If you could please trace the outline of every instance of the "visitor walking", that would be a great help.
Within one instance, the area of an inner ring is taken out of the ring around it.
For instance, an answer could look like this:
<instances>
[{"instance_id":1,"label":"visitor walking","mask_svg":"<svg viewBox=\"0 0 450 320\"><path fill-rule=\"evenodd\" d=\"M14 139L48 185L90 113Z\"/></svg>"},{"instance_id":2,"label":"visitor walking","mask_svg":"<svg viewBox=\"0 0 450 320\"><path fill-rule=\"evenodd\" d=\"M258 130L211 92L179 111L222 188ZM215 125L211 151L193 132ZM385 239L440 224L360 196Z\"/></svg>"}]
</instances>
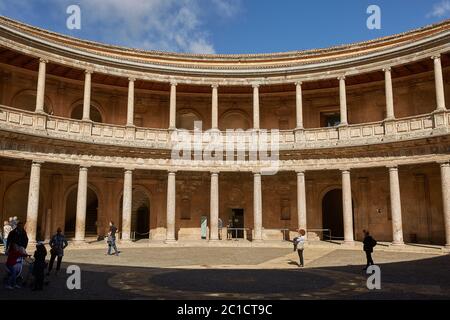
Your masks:
<instances>
[{"instance_id":1,"label":"visitor walking","mask_svg":"<svg viewBox=\"0 0 450 320\"><path fill-rule=\"evenodd\" d=\"M377 243L373 237L369 234L369 231L365 230L363 230L364 235L363 246L363 250L365 251L366 255L367 263L365 268L363 269L366 270L370 265L374 265L374 263L372 257L373 248L375 247Z\"/></svg>"},{"instance_id":2,"label":"visitor walking","mask_svg":"<svg viewBox=\"0 0 450 320\"><path fill-rule=\"evenodd\" d=\"M303 255L304 249L305 239L306 241L305 235L306 233L304 229L301 229L297 232L299 232L299 236L294 238L293 243L294 241L294 251L297 251L299 258L299 267L303 267L304 265L304 259Z\"/></svg>"},{"instance_id":3,"label":"visitor walking","mask_svg":"<svg viewBox=\"0 0 450 320\"><path fill-rule=\"evenodd\" d=\"M111 255L111 250L113 247L115 251L115 255L118 256L119 254L119 252L115 243L116 239L117 228L111 220L109 224L110 226L107 239L108 248L107 255Z\"/></svg>"},{"instance_id":4,"label":"visitor walking","mask_svg":"<svg viewBox=\"0 0 450 320\"><path fill-rule=\"evenodd\" d=\"M223 222L221 218L218 218L218 234L219 240L222 240L222 236Z\"/></svg>"},{"instance_id":5,"label":"visitor walking","mask_svg":"<svg viewBox=\"0 0 450 320\"><path fill-rule=\"evenodd\" d=\"M34 291L39 290L43 290L44 280L44 275L46 266L46 262L45 260L47 255L47 251L44 244L42 242L38 242L36 246L36 250L34 254L34 260L35 258L33 265L32 273L34 277L34 285L32 290Z\"/></svg>"},{"instance_id":6,"label":"visitor walking","mask_svg":"<svg viewBox=\"0 0 450 320\"><path fill-rule=\"evenodd\" d=\"M64 253L64 249L67 247L68 243L65 237L62 233L62 229L58 227L56 234L52 236L51 240L50 240L49 244L51 248L50 253L51 254L48 269L47 275L49 275L53 267L54 262L57 257L57 264L55 272L57 275L60 269L62 260Z\"/></svg>"}]
</instances>

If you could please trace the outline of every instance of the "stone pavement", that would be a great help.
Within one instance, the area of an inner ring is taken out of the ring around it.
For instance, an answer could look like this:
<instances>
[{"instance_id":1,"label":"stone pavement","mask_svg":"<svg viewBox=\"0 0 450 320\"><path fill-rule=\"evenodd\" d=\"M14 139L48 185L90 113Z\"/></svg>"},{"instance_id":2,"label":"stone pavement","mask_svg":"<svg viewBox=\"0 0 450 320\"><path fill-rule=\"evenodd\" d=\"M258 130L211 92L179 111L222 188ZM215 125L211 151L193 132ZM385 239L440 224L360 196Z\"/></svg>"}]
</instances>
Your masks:
<instances>
[{"instance_id":1,"label":"stone pavement","mask_svg":"<svg viewBox=\"0 0 450 320\"><path fill-rule=\"evenodd\" d=\"M450 299L450 275L448 271L450 264L450 256L441 254L386 250L382 248L374 253L374 260L381 268L381 290L371 291L366 288L366 274L361 270L365 262L365 255L359 250L342 246L333 247L309 246L305 248L305 269L297 266L298 257L291 247L279 248L232 247L147 247L123 248L120 256L105 256L105 249L83 249L67 250L63 265L64 269L71 264L78 264L82 271L82 290L68 290L65 283L68 275L62 272L57 276L53 275L48 278L50 282L43 292L32 292L28 287L10 291L0 287L0 299L203 299L358 299ZM0 276L4 276L4 268L0 269ZM0 262L4 262L3 255Z\"/></svg>"}]
</instances>

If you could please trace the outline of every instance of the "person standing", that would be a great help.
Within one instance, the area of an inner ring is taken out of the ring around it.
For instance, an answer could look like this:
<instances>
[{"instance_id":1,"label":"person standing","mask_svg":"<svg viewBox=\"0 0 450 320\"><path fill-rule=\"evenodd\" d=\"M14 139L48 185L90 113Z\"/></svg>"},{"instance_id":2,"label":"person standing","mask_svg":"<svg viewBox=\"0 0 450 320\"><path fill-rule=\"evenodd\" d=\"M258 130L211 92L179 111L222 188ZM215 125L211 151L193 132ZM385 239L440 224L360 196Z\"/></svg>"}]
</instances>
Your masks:
<instances>
[{"instance_id":1,"label":"person standing","mask_svg":"<svg viewBox=\"0 0 450 320\"><path fill-rule=\"evenodd\" d=\"M301 229L297 232L299 232L299 236L294 238L293 243L294 241L294 251L297 251L299 258L299 267L303 267L304 265L304 258L303 254L305 241L306 240L305 235L306 233L304 229Z\"/></svg>"},{"instance_id":2,"label":"person standing","mask_svg":"<svg viewBox=\"0 0 450 320\"><path fill-rule=\"evenodd\" d=\"M49 275L53 267L54 262L56 257L57 259L57 264L55 273L56 275L59 271L61 266L62 259L64 254L64 249L67 247L68 243L65 237L62 233L62 229L58 227L56 234L52 236L51 240L50 240L49 244L51 248L50 253L51 255L48 270L47 275Z\"/></svg>"},{"instance_id":3,"label":"person standing","mask_svg":"<svg viewBox=\"0 0 450 320\"><path fill-rule=\"evenodd\" d=\"M11 226L7 220L4 221L3 230L3 237L4 251L5 255L7 253L6 248L7 250L7 241L9 234L10 233L12 229Z\"/></svg>"},{"instance_id":4,"label":"person standing","mask_svg":"<svg viewBox=\"0 0 450 320\"><path fill-rule=\"evenodd\" d=\"M366 266L364 269L365 271L370 265L374 265L374 263L372 257L373 248L375 247L377 243L373 237L369 234L369 231L365 230L363 230L364 236L363 245L363 249L365 252L367 261Z\"/></svg>"},{"instance_id":5,"label":"person standing","mask_svg":"<svg viewBox=\"0 0 450 320\"><path fill-rule=\"evenodd\" d=\"M9 248L10 244L10 243L14 243L23 248L24 249L26 249L28 244L28 237L26 232L24 228L23 222L19 221L17 223L17 227L15 228L9 233L7 241L7 249Z\"/></svg>"},{"instance_id":6,"label":"person standing","mask_svg":"<svg viewBox=\"0 0 450 320\"><path fill-rule=\"evenodd\" d=\"M38 242L36 246L36 250L34 254L34 258L33 269L32 273L34 277L34 286L32 290L34 291L39 290L43 290L44 280L44 276L46 265L45 259L47 255L47 251L44 244L42 242Z\"/></svg>"},{"instance_id":7,"label":"person standing","mask_svg":"<svg viewBox=\"0 0 450 320\"><path fill-rule=\"evenodd\" d=\"M116 240L116 233L118 232L117 228L114 224L114 222L110 221L109 226L110 224L110 229L109 229L107 241L108 245L108 248L107 255L111 255L111 250L113 247L115 251L115 255L117 256L120 255L115 242Z\"/></svg>"},{"instance_id":8,"label":"person standing","mask_svg":"<svg viewBox=\"0 0 450 320\"><path fill-rule=\"evenodd\" d=\"M218 218L218 234L219 240L222 240L222 236L223 222L221 218Z\"/></svg>"},{"instance_id":9,"label":"person standing","mask_svg":"<svg viewBox=\"0 0 450 320\"><path fill-rule=\"evenodd\" d=\"M8 289L21 288L17 283L17 278L21 271L22 265L22 258L28 256L23 248L18 245L13 241L8 241L8 257L6 263L7 268L9 273L6 288Z\"/></svg>"}]
</instances>

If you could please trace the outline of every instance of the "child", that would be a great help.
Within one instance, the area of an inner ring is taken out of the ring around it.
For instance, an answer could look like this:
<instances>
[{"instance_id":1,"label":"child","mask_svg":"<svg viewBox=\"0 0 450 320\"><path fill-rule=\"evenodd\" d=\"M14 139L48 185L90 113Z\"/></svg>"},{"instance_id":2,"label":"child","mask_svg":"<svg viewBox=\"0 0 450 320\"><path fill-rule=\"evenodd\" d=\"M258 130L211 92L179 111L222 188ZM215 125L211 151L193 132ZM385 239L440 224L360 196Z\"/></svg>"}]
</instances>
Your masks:
<instances>
[{"instance_id":1,"label":"child","mask_svg":"<svg viewBox=\"0 0 450 320\"><path fill-rule=\"evenodd\" d=\"M47 250L42 242L39 242L36 247L36 252L35 250L34 256L35 260L33 265L33 269L32 273L34 277L34 286L32 290L34 291L39 290L43 290L44 278L44 272L46 268L46 264L45 259L47 254Z\"/></svg>"}]
</instances>

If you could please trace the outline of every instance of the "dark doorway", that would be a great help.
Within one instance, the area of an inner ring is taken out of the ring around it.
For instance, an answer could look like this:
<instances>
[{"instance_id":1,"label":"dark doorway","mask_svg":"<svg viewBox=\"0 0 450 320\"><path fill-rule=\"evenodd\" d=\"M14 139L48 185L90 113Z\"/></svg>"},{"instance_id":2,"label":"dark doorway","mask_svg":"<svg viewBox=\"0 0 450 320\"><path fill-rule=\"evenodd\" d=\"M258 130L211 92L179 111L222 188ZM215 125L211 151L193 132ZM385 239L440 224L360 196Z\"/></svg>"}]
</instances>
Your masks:
<instances>
[{"instance_id":1,"label":"dark doorway","mask_svg":"<svg viewBox=\"0 0 450 320\"><path fill-rule=\"evenodd\" d=\"M231 236L234 238L244 238L244 229L243 231L244 225L244 209L233 209L231 210L230 223L230 227L233 228L238 228L243 230L233 230Z\"/></svg>"},{"instance_id":2,"label":"dark doorway","mask_svg":"<svg viewBox=\"0 0 450 320\"><path fill-rule=\"evenodd\" d=\"M343 224L343 217L342 194L342 189L335 189L326 193L322 201L322 221L323 229L331 229L331 234L334 239L339 240L343 239L344 235ZM328 238L327 232L324 232L324 240L333 240Z\"/></svg>"},{"instance_id":3,"label":"dark doorway","mask_svg":"<svg viewBox=\"0 0 450 320\"><path fill-rule=\"evenodd\" d=\"M136 221L137 219L136 226L136 239L141 239L150 237L148 235L150 223L149 222L150 214L148 206L144 205L144 206L139 207L136 212Z\"/></svg>"}]
</instances>

